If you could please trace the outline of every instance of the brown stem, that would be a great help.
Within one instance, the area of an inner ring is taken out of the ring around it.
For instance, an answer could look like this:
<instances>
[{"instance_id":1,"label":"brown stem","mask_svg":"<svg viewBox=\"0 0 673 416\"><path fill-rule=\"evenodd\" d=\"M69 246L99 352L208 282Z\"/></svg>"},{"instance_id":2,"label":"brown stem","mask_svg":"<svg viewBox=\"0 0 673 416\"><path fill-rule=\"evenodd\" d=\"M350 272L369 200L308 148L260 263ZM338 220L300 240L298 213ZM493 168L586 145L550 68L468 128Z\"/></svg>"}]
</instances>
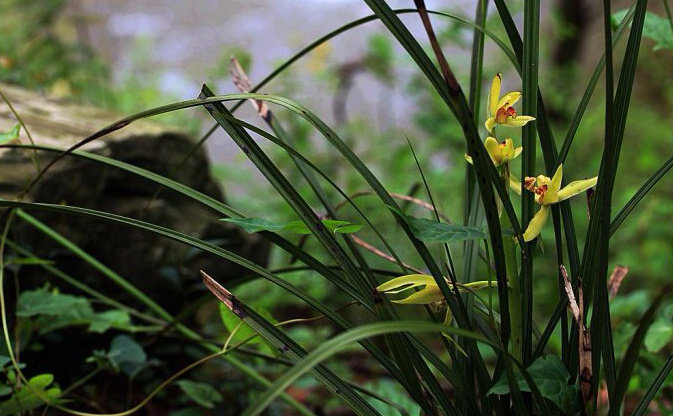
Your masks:
<instances>
[{"instance_id":1,"label":"brown stem","mask_svg":"<svg viewBox=\"0 0 673 416\"><path fill-rule=\"evenodd\" d=\"M578 334L579 340L578 344L579 352L579 376L583 405L583 409L586 409L586 405L591 401L593 375L592 358L592 350L590 333L586 328L584 322L584 307L583 292L581 283L578 279L578 289L577 287L579 301L576 301L571 283L570 282L565 268L562 264L560 268L569 302L569 307L578 326Z\"/></svg>"},{"instance_id":2,"label":"brown stem","mask_svg":"<svg viewBox=\"0 0 673 416\"><path fill-rule=\"evenodd\" d=\"M394 257L387 254L380 250L363 240L353 235L351 237L354 243L362 247L376 255L389 261L394 263L398 263ZM426 273L419 269L409 265L402 263L403 266L408 269L416 272L421 274Z\"/></svg>"}]
</instances>

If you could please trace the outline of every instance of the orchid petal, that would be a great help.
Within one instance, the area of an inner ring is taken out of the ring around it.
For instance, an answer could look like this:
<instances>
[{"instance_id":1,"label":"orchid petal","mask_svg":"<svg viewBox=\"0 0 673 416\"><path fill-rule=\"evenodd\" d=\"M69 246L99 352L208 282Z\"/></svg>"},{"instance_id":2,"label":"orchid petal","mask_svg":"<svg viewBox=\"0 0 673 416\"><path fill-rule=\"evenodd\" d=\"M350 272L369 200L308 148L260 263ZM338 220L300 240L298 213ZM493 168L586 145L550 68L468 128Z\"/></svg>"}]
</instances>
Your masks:
<instances>
[{"instance_id":1,"label":"orchid petal","mask_svg":"<svg viewBox=\"0 0 673 416\"><path fill-rule=\"evenodd\" d=\"M493 131L494 126L496 125L496 121L494 117L491 117L487 119L485 123L485 126L490 133L494 132Z\"/></svg>"},{"instance_id":2,"label":"orchid petal","mask_svg":"<svg viewBox=\"0 0 673 416\"><path fill-rule=\"evenodd\" d=\"M470 291L477 291L485 288L494 287L496 286L496 282L492 281L484 280L486 281L475 281L467 283L464 283L460 286L462 286L460 290L461 292Z\"/></svg>"},{"instance_id":3,"label":"orchid petal","mask_svg":"<svg viewBox=\"0 0 673 416\"><path fill-rule=\"evenodd\" d=\"M501 155L501 159L502 163L508 162L515 158L515 153L515 149L514 149L512 140L508 138L508 139L505 140L505 145L501 147L500 151Z\"/></svg>"},{"instance_id":4,"label":"orchid petal","mask_svg":"<svg viewBox=\"0 0 673 416\"><path fill-rule=\"evenodd\" d=\"M492 137L488 137L484 142L484 146L486 149L491 159L496 166L502 163L502 157L497 140Z\"/></svg>"},{"instance_id":5,"label":"orchid petal","mask_svg":"<svg viewBox=\"0 0 673 416\"><path fill-rule=\"evenodd\" d=\"M509 118L503 123L501 123L502 125L510 127L519 127L523 126L529 122L535 120L535 118L530 116L522 116L524 115L520 116Z\"/></svg>"},{"instance_id":6,"label":"orchid petal","mask_svg":"<svg viewBox=\"0 0 673 416\"><path fill-rule=\"evenodd\" d=\"M415 287L429 285L436 285L436 282L433 276L422 274L410 274L408 275L400 276L392 279L380 285L375 289L379 292L394 294Z\"/></svg>"},{"instance_id":7,"label":"orchid petal","mask_svg":"<svg viewBox=\"0 0 673 416\"><path fill-rule=\"evenodd\" d=\"M512 159L513 159L517 157L522 153L523 149L523 147L519 147L514 150L514 155Z\"/></svg>"},{"instance_id":8,"label":"orchid petal","mask_svg":"<svg viewBox=\"0 0 673 416\"><path fill-rule=\"evenodd\" d=\"M523 236L524 241L529 242L536 238L540 233L547 220L550 209L548 205L542 205L540 209L531 220Z\"/></svg>"},{"instance_id":9,"label":"orchid petal","mask_svg":"<svg viewBox=\"0 0 673 416\"><path fill-rule=\"evenodd\" d=\"M445 300L438 286L436 285L426 285L425 288L417 292L412 293L412 294L405 298L400 300L393 300L392 302L400 304L429 304Z\"/></svg>"},{"instance_id":10,"label":"orchid petal","mask_svg":"<svg viewBox=\"0 0 673 416\"><path fill-rule=\"evenodd\" d=\"M498 73L494 76L488 98L488 112L487 116L490 118L494 116L497 112L499 96L501 87L502 76L501 73Z\"/></svg>"},{"instance_id":11,"label":"orchid petal","mask_svg":"<svg viewBox=\"0 0 673 416\"><path fill-rule=\"evenodd\" d=\"M590 188L594 187L597 184L598 178L597 176L592 178L583 180L574 181L568 184L562 189L558 193L559 201L562 201L585 191Z\"/></svg>"},{"instance_id":12,"label":"orchid petal","mask_svg":"<svg viewBox=\"0 0 673 416\"><path fill-rule=\"evenodd\" d=\"M545 205L556 203L559 201L558 193L561 186L563 175L563 167L561 163L557 169L548 184L548 189L541 198L542 202L541 203Z\"/></svg>"},{"instance_id":13,"label":"orchid petal","mask_svg":"<svg viewBox=\"0 0 673 416\"><path fill-rule=\"evenodd\" d=\"M501 98L500 99L497 104L496 111L500 108L505 108L505 109L514 105L521 97L521 92L510 92L506 94ZM492 114L495 114L495 110L494 113Z\"/></svg>"}]
</instances>

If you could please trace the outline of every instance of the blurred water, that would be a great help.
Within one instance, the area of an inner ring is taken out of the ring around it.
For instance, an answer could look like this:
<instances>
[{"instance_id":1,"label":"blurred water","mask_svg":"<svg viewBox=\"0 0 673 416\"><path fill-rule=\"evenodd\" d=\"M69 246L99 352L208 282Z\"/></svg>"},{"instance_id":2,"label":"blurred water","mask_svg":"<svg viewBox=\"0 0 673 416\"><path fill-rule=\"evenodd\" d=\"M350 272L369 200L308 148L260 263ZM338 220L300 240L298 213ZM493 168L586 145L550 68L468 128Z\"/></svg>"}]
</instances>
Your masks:
<instances>
[{"instance_id":1,"label":"blurred water","mask_svg":"<svg viewBox=\"0 0 673 416\"><path fill-rule=\"evenodd\" d=\"M139 58L131 53L141 39L149 47L141 58L146 60L162 90L180 99L194 98L203 82L215 85L219 93L233 92L235 88L228 82L227 67L216 68L226 51L236 47L246 49L254 58L250 77L254 82L261 80L281 62L315 39L348 22L370 14L370 9L360 0L273 1L269 0L202 0L191 2L176 0L150 0L139 2L123 0L80 0L75 3L76 12L86 16L89 41L112 67L114 79L120 79ZM349 96L349 114L367 117L379 130L394 125L409 126L409 112L414 108L403 88L412 70L410 65L397 65L395 76L399 81L394 86L385 86L366 74L357 77ZM291 98L305 104L328 122L332 123L332 91L326 89L327 84L316 80L308 71L305 63L298 63L296 87ZM331 61L344 62L360 57L366 51L368 35L386 30L380 22L373 22L341 35L330 43ZM229 161L234 153L227 141L217 138L209 143L212 156L215 161ZM450 9L471 16L474 0L451 1ZM418 15L405 15L403 19L415 33L423 34ZM389 2L393 8L413 7L412 0L398 0ZM446 2L428 0L429 9L448 6ZM268 93L278 93L281 86L272 83L263 90ZM399 59L404 56L401 48L397 47ZM215 84L217 78L227 81Z\"/></svg>"}]
</instances>

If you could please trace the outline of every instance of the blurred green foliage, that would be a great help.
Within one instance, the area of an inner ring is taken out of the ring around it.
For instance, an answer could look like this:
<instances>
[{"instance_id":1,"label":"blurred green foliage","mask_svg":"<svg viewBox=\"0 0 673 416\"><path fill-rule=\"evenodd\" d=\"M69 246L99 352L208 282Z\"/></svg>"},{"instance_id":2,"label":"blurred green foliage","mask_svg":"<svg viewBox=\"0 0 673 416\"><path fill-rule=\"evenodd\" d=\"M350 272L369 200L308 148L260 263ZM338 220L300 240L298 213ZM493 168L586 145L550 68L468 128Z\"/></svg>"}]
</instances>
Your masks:
<instances>
[{"instance_id":1,"label":"blurred green foliage","mask_svg":"<svg viewBox=\"0 0 673 416\"><path fill-rule=\"evenodd\" d=\"M146 60L156 41L149 39L137 38L128 53L128 65L114 80L109 67L98 55L84 34L86 23L65 13L68 4L66 0L43 1L0 0L0 25L3 29L3 40L0 44L0 81L20 85L30 89L42 91L54 96L91 104L128 114L180 99L161 90L156 67ZM194 134L199 133L201 121L185 111L157 118L164 122L180 127Z\"/></svg>"},{"instance_id":2,"label":"blurred green foliage","mask_svg":"<svg viewBox=\"0 0 673 416\"><path fill-rule=\"evenodd\" d=\"M369 37L367 51L359 58L362 69L381 82L404 90L416 105L414 110L397 116L412 120L414 126L379 126L370 115L354 115L336 129L391 192L413 195L428 201L409 143L415 151L439 209L451 219L462 222L466 147L461 130L441 99L417 75L404 80L395 76L394 65L409 63L397 55L388 37L379 34ZM113 86L109 70L91 49L62 27L59 18L66 1L26 2L19 0L0 0L3 40L0 44L0 80L106 106L128 113L173 100L160 90L153 68L144 60L153 45L150 40L139 40L129 53L131 66ZM611 246L613 263L632 267L612 307L618 357L626 349L637 323L657 286L669 280L673 262L671 251L673 236L673 188L666 179L654 189L616 235ZM639 73L646 75L641 89L652 94L636 94L632 101L617 182L618 192L613 203L613 216L670 154L670 114L673 103L667 67L660 62L671 59L673 40L668 21L649 13L644 34L655 41L654 50L641 50ZM19 316L33 321L27 332L77 325L88 325L88 331L103 332L111 328L129 330L129 315L110 315L94 310L87 299L42 290L23 293L19 305ZM215 165L215 174L228 184L243 188L235 203L251 214L274 222L289 218L292 212L268 185L240 168L243 157L231 165ZM365 183L303 122L280 111L279 118L293 138L296 150L308 156L349 194L366 189ZM569 181L597 174L604 129L604 103L593 100L580 126L575 143L564 167ZM558 147L585 82L583 72L586 68L571 67L540 72L540 86L558 116L553 127ZM669 304L661 310L647 338L642 360L649 364L640 368L630 387L635 391L648 385L654 371L661 366L661 352L671 352L673 305ZM114 337L108 350L93 353L91 361L131 375L145 368L147 357L142 347L130 336ZM555 306L557 266L552 243L537 253L536 310L543 317ZM311 313L287 298L283 290L255 280L238 289L241 298L259 298L259 306L268 309L294 308L295 313ZM223 400L218 391L201 383L185 380L178 387L192 401L207 409ZM328 284L316 285L310 273L296 271L283 276L316 298L340 298ZM396 241L392 217L365 194L355 200L366 212L383 212L372 216L374 224ZM265 142L261 144L306 196L309 189L285 152ZM382 379L369 383L374 392L380 392L411 412L418 410L397 385ZM451 23L444 26L439 38L449 48L466 48L471 29ZM324 94L334 94L338 86L338 63L324 58L329 65L314 75ZM492 73L503 71L514 81L514 70L487 44L487 63L482 91L487 87ZM330 327L310 328L298 326L289 331L304 344L315 345L332 334ZM236 55L247 72L253 64L247 51L227 48L212 73L216 81L226 72L230 55ZM268 92L291 96L303 87L292 70L284 73ZM587 205L579 200L572 203L577 230L587 230ZM214 336L221 338L238 328L235 316L224 314ZM184 111L169 120L198 133L201 122ZM53 379L38 380L48 395L60 396L60 389L51 386ZM288 256L274 251L271 266L288 265ZM373 267L391 268L389 261L367 254ZM407 214L430 217L428 210L407 204ZM403 245L398 251L411 265L420 263ZM468 70L459 63L455 69L464 86ZM233 342L244 340L252 330L242 327ZM343 208L344 219L357 221L352 208ZM260 351L269 352L265 343L256 341L249 344ZM367 241L375 241L370 231L357 234ZM542 233L553 242L550 223ZM202 408L187 407L184 414L199 412ZM334 202L341 198L331 189L328 194ZM267 371L272 366L259 361L257 365ZM356 320L357 311L344 311ZM385 413L387 406L374 401ZM537 167L543 166L539 150ZM518 131L511 136L518 143ZM316 245L310 238L305 245ZM487 275L485 266L478 273ZM389 111L384 102L381 111ZM260 201L259 194L269 195Z\"/></svg>"}]
</instances>

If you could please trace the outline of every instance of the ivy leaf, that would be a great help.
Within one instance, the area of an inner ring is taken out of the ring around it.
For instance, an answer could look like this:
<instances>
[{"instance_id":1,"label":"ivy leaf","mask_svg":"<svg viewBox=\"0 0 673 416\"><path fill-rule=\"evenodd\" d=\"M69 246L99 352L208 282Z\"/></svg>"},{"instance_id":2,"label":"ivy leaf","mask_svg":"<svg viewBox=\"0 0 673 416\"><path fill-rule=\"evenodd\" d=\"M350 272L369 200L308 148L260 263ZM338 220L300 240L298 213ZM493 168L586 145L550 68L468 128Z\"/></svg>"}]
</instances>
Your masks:
<instances>
[{"instance_id":1,"label":"ivy leaf","mask_svg":"<svg viewBox=\"0 0 673 416\"><path fill-rule=\"evenodd\" d=\"M87 325L90 332L102 333L111 328L122 329L130 329L132 320L127 312L114 309L101 312L95 312L87 298L51 291L44 289L31 291L25 291L20 295L17 310L17 316L28 318L34 318L40 333L46 333L65 326L82 325Z\"/></svg>"},{"instance_id":2,"label":"ivy leaf","mask_svg":"<svg viewBox=\"0 0 673 416\"><path fill-rule=\"evenodd\" d=\"M196 382L188 380L181 380L176 383L189 398L204 408L211 409L215 407L215 403L222 402L222 396L219 391L218 391L210 385L205 383Z\"/></svg>"},{"instance_id":3,"label":"ivy leaf","mask_svg":"<svg viewBox=\"0 0 673 416\"><path fill-rule=\"evenodd\" d=\"M45 289L32 291L25 291L19 296L16 315L22 317L30 317L38 315L61 316L67 317L71 319L82 319L93 314L93 310L86 298L49 291Z\"/></svg>"},{"instance_id":4,"label":"ivy leaf","mask_svg":"<svg viewBox=\"0 0 673 416\"><path fill-rule=\"evenodd\" d=\"M311 234L311 231L305 223L300 220L296 220L284 223L275 223L267 220L256 218L225 218L220 221L232 223L242 228L249 233L254 233L262 231L278 232L283 231L288 231L297 234ZM344 234L349 233L353 233L359 231L362 226L341 220L322 220L322 224L331 232Z\"/></svg>"},{"instance_id":5,"label":"ivy leaf","mask_svg":"<svg viewBox=\"0 0 673 416\"><path fill-rule=\"evenodd\" d=\"M147 361L147 357L143 348L132 338L126 335L118 335L111 342L109 352L105 355L113 368L120 370L130 376L132 376L137 373Z\"/></svg>"},{"instance_id":6,"label":"ivy leaf","mask_svg":"<svg viewBox=\"0 0 673 416\"><path fill-rule=\"evenodd\" d=\"M648 37L655 41L654 51L662 49L673 49L673 31L669 21L665 18L663 18L654 13L648 11L646 12L643 30L643 36ZM621 23L628 11L625 9L617 12L612 15L612 22L614 28Z\"/></svg>"},{"instance_id":7,"label":"ivy leaf","mask_svg":"<svg viewBox=\"0 0 673 416\"><path fill-rule=\"evenodd\" d=\"M57 402L61 394L60 388L56 387L47 388L53 383L54 379L53 374L41 374L31 378L28 382L29 386L23 386L18 388L9 399L0 403L0 415L8 415L21 414L40 407L45 404L43 397L49 400L49 402Z\"/></svg>"},{"instance_id":8,"label":"ivy leaf","mask_svg":"<svg viewBox=\"0 0 673 416\"><path fill-rule=\"evenodd\" d=\"M556 405L561 411L567 415L575 415L576 398L578 393L578 385L568 385L570 375L558 356L554 355L550 355L545 357L541 357L534 361L527 369L527 370L542 396ZM488 394L494 394L501 395L510 393L507 376L504 372L497 383L489 390ZM516 381L520 391L530 392L531 390L521 373L516 371Z\"/></svg>"},{"instance_id":9,"label":"ivy leaf","mask_svg":"<svg viewBox=\"0 0 673 416\"><path fill-rule=\"evenodd\" d=\"M9 142L18 138L20 130L20 124L17 123L12 129L7 132L0 133L0 144L3 144Z\"/></svg>"}]
</instances>

